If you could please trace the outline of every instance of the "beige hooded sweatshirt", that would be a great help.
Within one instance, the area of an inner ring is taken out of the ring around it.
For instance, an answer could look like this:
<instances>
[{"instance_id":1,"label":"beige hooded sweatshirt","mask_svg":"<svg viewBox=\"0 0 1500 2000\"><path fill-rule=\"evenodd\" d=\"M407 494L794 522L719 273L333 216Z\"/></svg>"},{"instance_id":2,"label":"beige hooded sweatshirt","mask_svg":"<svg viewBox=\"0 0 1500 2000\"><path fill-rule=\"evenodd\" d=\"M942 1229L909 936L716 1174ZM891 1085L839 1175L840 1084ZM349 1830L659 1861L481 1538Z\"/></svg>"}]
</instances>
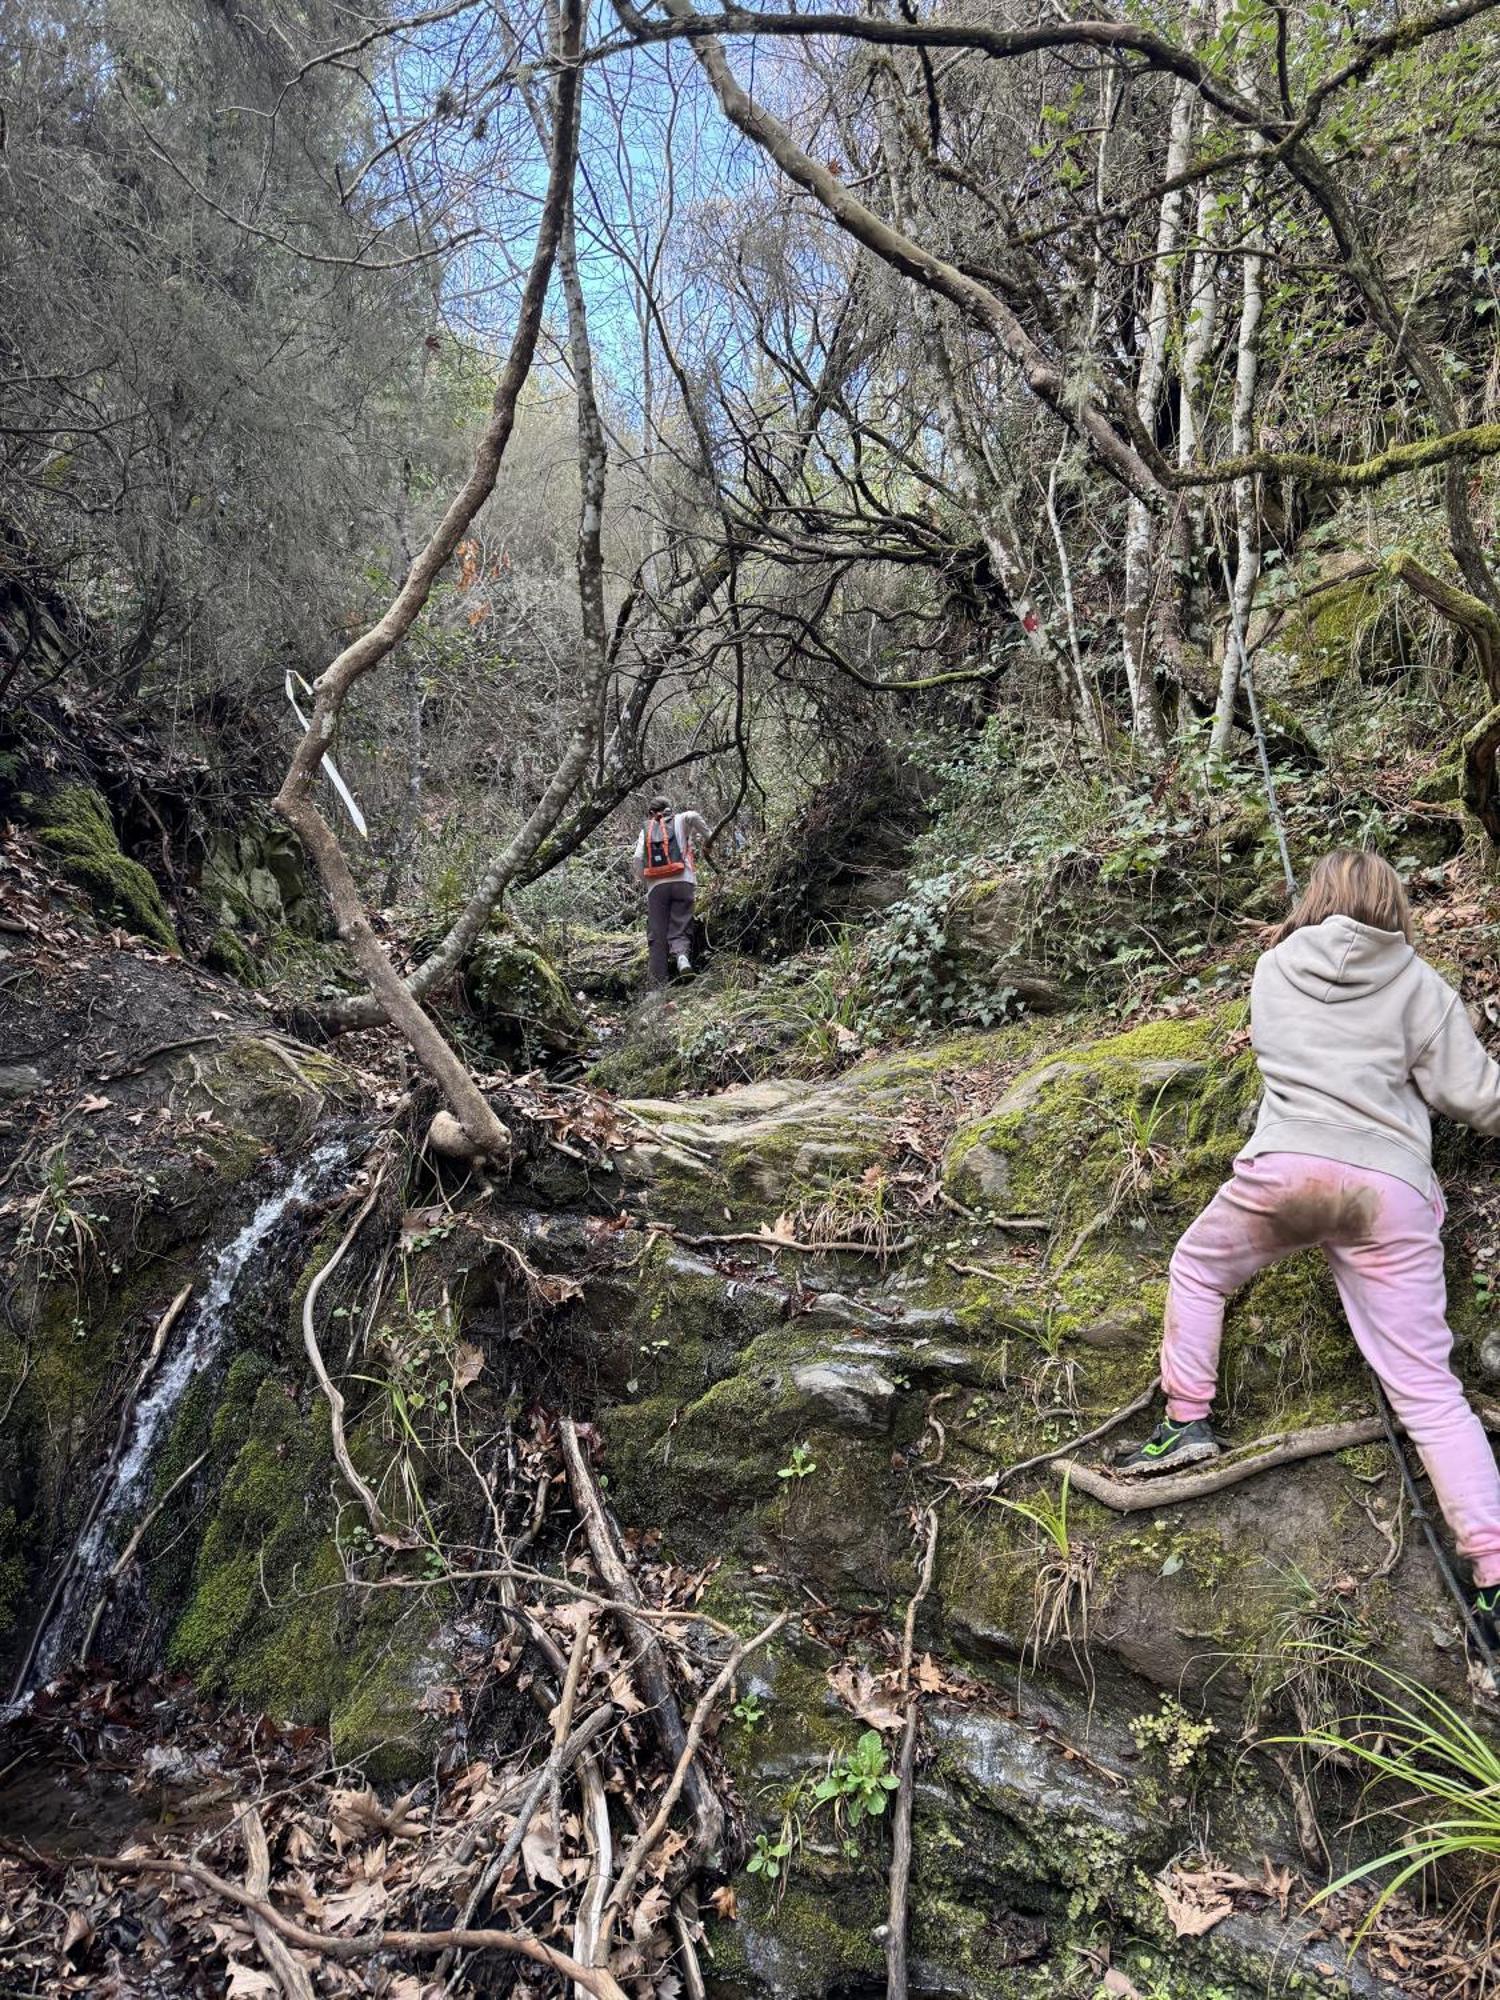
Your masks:
<instances>
[{"instance_id":1,"label":"beige hooded sweatshirt","mask_svg":"<svg viewBox=\"0 0 1500 2000\"><path fill-rule=\"evenodd\" d=\"M1429 1107L1484 1133L1500 1134L1500 1068L1480 1044L1459 997L1399 933L1382 931L1340 915L1297 931L1260 958L1253 979L1251 1032L1265 1093L1245 1156L1282 1152L1314 1155L1394 1175L1425 1193L1433 1187Z\"/></svg>"}]
</instances>

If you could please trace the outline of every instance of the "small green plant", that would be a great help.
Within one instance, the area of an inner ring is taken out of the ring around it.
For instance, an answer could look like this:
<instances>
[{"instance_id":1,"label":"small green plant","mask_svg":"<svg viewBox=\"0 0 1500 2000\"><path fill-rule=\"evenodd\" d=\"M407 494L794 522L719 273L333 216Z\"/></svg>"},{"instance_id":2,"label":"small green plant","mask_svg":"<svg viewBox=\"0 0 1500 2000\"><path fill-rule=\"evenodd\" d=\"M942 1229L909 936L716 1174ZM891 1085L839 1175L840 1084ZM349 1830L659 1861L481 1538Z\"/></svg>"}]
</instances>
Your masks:
<instances>
[{"instance_id":1,"label":"small green plant","mask_svg":"<svg viewBox=\"0 0 1500 2000\"><path fill-rule=\"evenodd\" d=\"M777 1478L784 1481L798 1481L810 1477L816 1470L817 1462L811 1455L809 1447L805 1442L793 1446L789 1462L777 1471Z\"/></svg>"},{"instance_id":2,"label":"small green plant","mask_svg":"<svg viewBox=\"0 0 1500 2000\"><path fill-rule=\"evenodd\" d=\"M857 1826L866 1816L879 1816L885 1813L889 1793L899 1786L899 1778L891 1771L884 1743L878 1731L871 1729L861 1734L853 1751L841 1754L833 1760L827 1773L814 1787L813 1798L817 1804L832 1803L836 1819L846 1812L851 1826Z\"/></svg>"},{"instance_id":3,"label":"small green plant","mask_svg":"<svg viewBox=\"0 0 1500 2000\"><path fill-rule=\"evenodd\" d=\"M758 1875L772 1882L779 1880L792 1850L792 1839L784 1832L775 1839L763 1832L755 1836L754 1847L746 1862L747 1873Z\"/></svg>"},{"instance_id":4,"label":"small green plant","mask_svg":"<svg viewBox=\"0 0 1500 2000\"><path fill-rule=\"evenodd\" d=\"M1140 1715L1130 1722L1130 1731L1139 1751L1158 1750L1163 1756L1169 1777L1177 1784L1186 1784L1200 1776L1210 1742L1218 1729L1211 1718L1194 1719L1174 1698L1165 1697L1156 1715Z\"/></svg>"},{"instance_id":5,"label":"small green plant","mask_svg":"<svg viewBox=\"0 0 1500 2000\"><path fill-rule=\"evenodd\" d=\"M745 1727L751 1729L755 1728L765 1717L766 1709L759 1696L751 1690L734 1703L732 1711L733 1718Z\"/></svg>"}]
</instances>

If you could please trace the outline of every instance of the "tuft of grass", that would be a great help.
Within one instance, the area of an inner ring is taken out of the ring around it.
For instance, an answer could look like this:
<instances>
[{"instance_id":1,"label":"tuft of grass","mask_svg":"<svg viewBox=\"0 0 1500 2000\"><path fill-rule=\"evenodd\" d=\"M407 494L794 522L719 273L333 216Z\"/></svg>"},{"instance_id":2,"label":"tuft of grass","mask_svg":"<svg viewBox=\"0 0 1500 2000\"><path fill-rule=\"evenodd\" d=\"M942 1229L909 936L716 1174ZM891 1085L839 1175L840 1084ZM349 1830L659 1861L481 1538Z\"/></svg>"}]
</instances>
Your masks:
<instances>
[{"instance_id":1,"label":"tuft of grass","mask_svg":"<svg viewBox=\"0 0 1500 2000\"><path fill-rule=\"evenodd\" d=\"M1500 1891L1500 1753L1446 1699L1406 1676L1353 1653L1331 1655L1341 1670L1359 1676L1372 1705L1362 1712L1286 1737L1269 1739L1271 1744L1310 1750L1340 1758L1366 1777L1358 1823L1385 1819L1401 1829L1396 1844L1351 1869L1320 1891L1315 1903L1372 1878L1384 1878L1357 1934L1362 1939L1390 1902L1408 1884L1447 1863L1462 1862L1479 1873L1463 1899L1471 1905L1487 1898L1493 1914Z\"/></svg>"}]
</instances>

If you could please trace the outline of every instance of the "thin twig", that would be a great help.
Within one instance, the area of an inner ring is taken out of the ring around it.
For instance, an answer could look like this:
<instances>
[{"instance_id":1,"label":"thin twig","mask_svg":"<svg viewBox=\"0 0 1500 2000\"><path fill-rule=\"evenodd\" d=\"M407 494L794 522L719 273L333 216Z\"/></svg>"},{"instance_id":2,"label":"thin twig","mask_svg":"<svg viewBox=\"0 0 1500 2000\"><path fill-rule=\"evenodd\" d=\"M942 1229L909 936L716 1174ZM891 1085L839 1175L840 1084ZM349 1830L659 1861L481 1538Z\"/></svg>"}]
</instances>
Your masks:
<instances>
[{"instance_id":1,"label":"thin twig","mask_svg":"<svg viewBox=\"0 0 1500 2000\"><path fill-rule=\"evenodd\" d=\"M337 1960L369 1959L382 1954L440 1952L454 1948L477 1951L491 1950L528 1959L580 1984L596 2000L628 2000L621 1987L605 1969L584 1967L573 1958L527 1933L489 1929L387 1930L356 1937L334 1937L306 1929L285 1917L265 1899L218 1875L199 1862L179 1857L149 1857L84 1854L46 1859L55 1867L84 1866L111 1873L173 1876L192 1880L226 1901L261 1918L289 1943Z\"/></svg>"},{"instance_id":2,"label":"thin twig","mask_svg":"<svg viewBox=\"0 0 1500 2000\"><path fill-rule=\"evenodd\" d=\"M610 1935L648 1858L665 1830L685 1785L712 1712L747 1656L765 1645L785 1627L792 1615L788 1610L779 1614L759 1632L736 1647L695 1707L677 1763L655 1813L637 1837L625 1859L605 1908L600 1929L600 1948L607 1951Z\"/></svg>"},{"instance_id":3,"label":"thin twig","mask_svg":"<svg viewBox=\"0 0 1500 2000\"><path fill-rule=\"evenodd\" d=\"M176 1476L150 1507L133 1532L107 1574L103 1588L94 1606L87 1629L77 1656L77 1664L81 1667L86 1664L107 1604L116 1583L128 1568L146 1535L175 1494L202 1466L209 1454L205 1450Z\"/></svg>"},{"instance_id":4,"label":"thin twig","mask_svg":"<svg viewBox=\"0 0 1500 2000\"><path fill-rule=\"evenodd\" d=\"M908 1990L907 1931L912 1842L915 1760L920 1718L920 1701L911 1687L917 1613L933 1582L940 1520L936 1507L928 1507L925 1516L926 1546L918 1584L908 1604L903 1631L900 1684L906 1702L898 1765L898 1784L892 1814L892 1857L889 1881L889 1903L886 1945L887 1971L887 2000L906 2000Z\"/></svg>"}]
</instances>

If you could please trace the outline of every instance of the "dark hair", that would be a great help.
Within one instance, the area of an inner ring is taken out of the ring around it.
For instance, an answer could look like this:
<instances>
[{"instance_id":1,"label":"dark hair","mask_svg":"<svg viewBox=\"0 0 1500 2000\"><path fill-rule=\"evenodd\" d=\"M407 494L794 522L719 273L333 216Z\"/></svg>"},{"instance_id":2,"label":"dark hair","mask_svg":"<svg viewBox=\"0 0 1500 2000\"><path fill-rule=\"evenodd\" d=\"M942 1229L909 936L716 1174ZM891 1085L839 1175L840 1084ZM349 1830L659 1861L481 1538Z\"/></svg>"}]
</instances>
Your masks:
<instances>
[{"instance_id":1,"label":"dark hair","mask_svg":"<svg viewBox=\"0 0 1500 2000\"><path fill-rule=\"evenodd\" d=\"M670 801L665 795L658 795L651 800L648 806L648 812L653 816L666 814L670 808Z\"/></svg>"},{"instance_id":2,"label":"dark hair","mask_svg":"<svg viewBox=\"0 0 1500 2000\"><path fill-rule=\"evenodd\" d=\"M1401 933L1409 943L1413 941L1413 920L1405 889L1394 868L1380 856L1367 851L1340 849L1323 856L1313 868L1307 887L1286 918L1272 933L1269 942L1272 947L1302 928L1314 926L1335 915L1344 915L1378 930Z\"/></svg>"}]
</instances>

